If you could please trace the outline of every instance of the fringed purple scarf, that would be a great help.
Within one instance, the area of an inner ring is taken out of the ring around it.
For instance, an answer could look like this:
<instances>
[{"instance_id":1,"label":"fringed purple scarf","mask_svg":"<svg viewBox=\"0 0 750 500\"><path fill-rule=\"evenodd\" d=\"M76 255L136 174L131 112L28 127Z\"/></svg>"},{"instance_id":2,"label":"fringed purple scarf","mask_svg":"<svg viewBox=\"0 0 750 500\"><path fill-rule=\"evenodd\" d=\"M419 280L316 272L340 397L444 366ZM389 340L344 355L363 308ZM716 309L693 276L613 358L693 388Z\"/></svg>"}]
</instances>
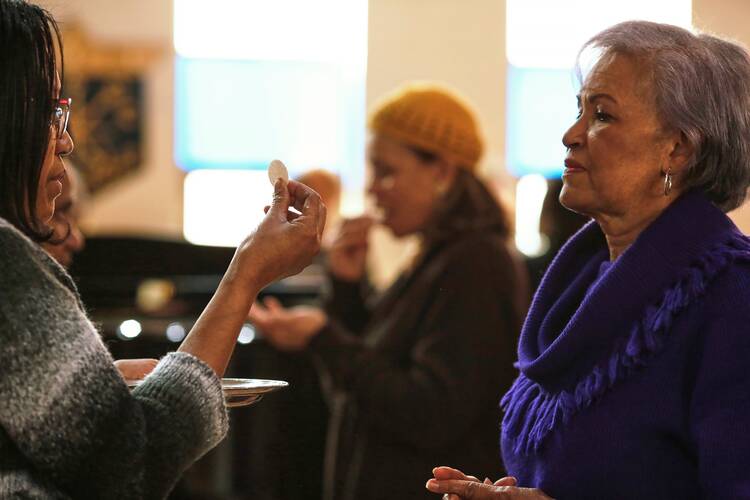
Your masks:
<instances>
[{"instance_id":1,"label":"fringed purple scarf","mask_svg":"<svg viewBox=\"0 0 750 500\"><path fill-rule=\"evenodd\" d=\"M562 249L549 268L534 298L521 334L518 367L522 373L500 403L503 409L503 442L513 445L513 454L526 454L539 449L547 436L604 395L614 386L657 354L669 340L670 328L676 316L704 295L708 284L731 263L738 259L750 260L750 243L724 214L698 193L688 193L675 202L641 234L634 244L614 262L606 273L594 283L600 264L609 257L605 239L598 225L592 222L579 231Z\"/></svg>"}]
</instances>

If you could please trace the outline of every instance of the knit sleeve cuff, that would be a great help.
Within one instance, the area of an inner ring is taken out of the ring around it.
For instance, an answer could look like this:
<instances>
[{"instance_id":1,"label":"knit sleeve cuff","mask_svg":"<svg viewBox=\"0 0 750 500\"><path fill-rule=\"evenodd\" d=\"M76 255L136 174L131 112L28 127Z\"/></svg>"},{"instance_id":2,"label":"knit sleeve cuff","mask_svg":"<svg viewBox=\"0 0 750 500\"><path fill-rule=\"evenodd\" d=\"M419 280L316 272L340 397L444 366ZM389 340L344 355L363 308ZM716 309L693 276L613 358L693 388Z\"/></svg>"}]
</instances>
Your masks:
<instances>
[{"instance_id":1,"label":"knit sleeve cuff","mask_svg":"<svg viewBox=\"0 0 750 500\"><path fill-rule=\"evenodd\" d=\"M199 439L206 451L220 442L228 431L228 418L220 379L208 365L191 354L182 352L172 352L163 357L155 368L133 392L136 398L146 398L158 401L174 415L179 415L181 419L189 422L189 426L195 433L190 439Z\"/></svg>"}]
</instances>

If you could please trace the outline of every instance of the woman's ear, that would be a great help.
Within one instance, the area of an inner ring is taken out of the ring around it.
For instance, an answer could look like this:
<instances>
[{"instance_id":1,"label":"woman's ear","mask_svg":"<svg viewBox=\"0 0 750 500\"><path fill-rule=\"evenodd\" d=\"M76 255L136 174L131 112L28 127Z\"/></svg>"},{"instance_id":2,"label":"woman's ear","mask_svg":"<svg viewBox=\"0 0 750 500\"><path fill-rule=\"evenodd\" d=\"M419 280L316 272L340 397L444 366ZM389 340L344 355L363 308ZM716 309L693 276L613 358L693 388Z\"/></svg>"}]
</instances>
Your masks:
<instances>
[{"instance_id":1,"label":"woman's ear","mask_svg":"<svg viewBox=\"0 0 750 500\"><path fill-rule=\"evenodd\" d=\"M683 173L693 158L695 152L695 148L682 131L674 133L674 138L671 144L671 150L669 154L669 167L671 171L676 174Z\"/></svg>"},{"instance_id":2,"label":"woman's ear","mask_svg":"<svg viewBox=\"0 0 750 500\"><path fill-rule=\"evenodd\" d=\"M436 188L439 194L447 192L454 182L459 168L455 163L444 159L440 159L435 162L434 166L437 175L436 180Z\"/></svg>"}]
</instances>

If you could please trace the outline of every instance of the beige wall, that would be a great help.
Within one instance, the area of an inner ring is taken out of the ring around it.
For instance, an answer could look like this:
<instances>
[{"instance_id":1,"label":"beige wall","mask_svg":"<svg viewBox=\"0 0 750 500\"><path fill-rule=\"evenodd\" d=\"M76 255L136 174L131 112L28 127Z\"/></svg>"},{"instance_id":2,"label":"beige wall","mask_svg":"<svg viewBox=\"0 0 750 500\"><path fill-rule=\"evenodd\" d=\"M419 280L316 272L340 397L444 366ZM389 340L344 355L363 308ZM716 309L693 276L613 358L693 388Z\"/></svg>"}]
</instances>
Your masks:
<instances>
[{"instance_id":1,"label":"beige wall","mask_svg":"<svg viewBox=\"0 0 750 500\"><path fill-rule=\"evenodd\" d=\"M431 79L444 81L460 90L477 106L481 123L487 137L488 151L483 164L484 172L504 178L504 92L505 72L504 49L504 0L370 0L370 14L367 96L368 105L381 94L409 79ZM94 198L89 208L85 223L89 231L100 233L136 233L179 237L181 233L182 173L174 166L172 156L173 102L172 97L171 0L46 0L41 2L63 21L77 20L97 40L127 44L157 45L164 49L163 55L150 66L146 75L145 160L141 170ZM694 0L694 21L699 28L728 35L750 46L750 3L746 0ZM750 208L746 207L732 214L744 230L750 233Z\"/></svg>"},{"instance_id":2,"label":"beige wall","mask_svg":"<svg viewBox=\"0 0 750 500\"><path fill-rule=\"evenodd\" d=\"M369 40L367 90L368 106L383 94L407 80L434 80L443 82L459 90L477 107L482 129L485 133L488 147L483 163L494 171L502 167L504 155L505 62L505 40L504 36L505 14L504 1L494 0L371 0L369 11Z\"/></svg>"},{"instance_id":3,"label":"beige wall","mask_svg":"<svg viewBox=\"0 0 750 500\"><path fill-rule=\"evenodd\" d=\"M86 208L83 225L87 233L132 234L182 238L182 172L173 165L173 60L172 37L172 0L44 0L39 2L50 10L60 21L63 26L71 21L80 24L90 37L103 43L127 46L145 46L159 49L160 55L148 66L145 76L145 103L143 164L138 171L98 193Z\"/></svg>"}]
</instances>

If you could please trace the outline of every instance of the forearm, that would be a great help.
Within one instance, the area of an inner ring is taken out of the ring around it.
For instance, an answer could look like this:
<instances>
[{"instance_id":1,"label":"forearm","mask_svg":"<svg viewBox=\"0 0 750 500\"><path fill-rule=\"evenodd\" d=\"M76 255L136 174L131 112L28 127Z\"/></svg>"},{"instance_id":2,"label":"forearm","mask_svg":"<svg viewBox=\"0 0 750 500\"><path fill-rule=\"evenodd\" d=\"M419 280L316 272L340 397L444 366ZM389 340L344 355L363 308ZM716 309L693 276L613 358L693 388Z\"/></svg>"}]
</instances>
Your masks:
<instances>
[{"instance_id":1,"label":"forearm","mask_svg":"<svg viewBox=\"0 0 750 500\"><path fill-rule=\"evenodd\" d=\"M251 280L241 279L230 270L224 277L211 300L181 345L178 351L193 354L211 367L219 377L223 376L234 349L238 335L243 324L246 320L248 311L258 295L259 289Z\"/></svg>"}]
</instances>

